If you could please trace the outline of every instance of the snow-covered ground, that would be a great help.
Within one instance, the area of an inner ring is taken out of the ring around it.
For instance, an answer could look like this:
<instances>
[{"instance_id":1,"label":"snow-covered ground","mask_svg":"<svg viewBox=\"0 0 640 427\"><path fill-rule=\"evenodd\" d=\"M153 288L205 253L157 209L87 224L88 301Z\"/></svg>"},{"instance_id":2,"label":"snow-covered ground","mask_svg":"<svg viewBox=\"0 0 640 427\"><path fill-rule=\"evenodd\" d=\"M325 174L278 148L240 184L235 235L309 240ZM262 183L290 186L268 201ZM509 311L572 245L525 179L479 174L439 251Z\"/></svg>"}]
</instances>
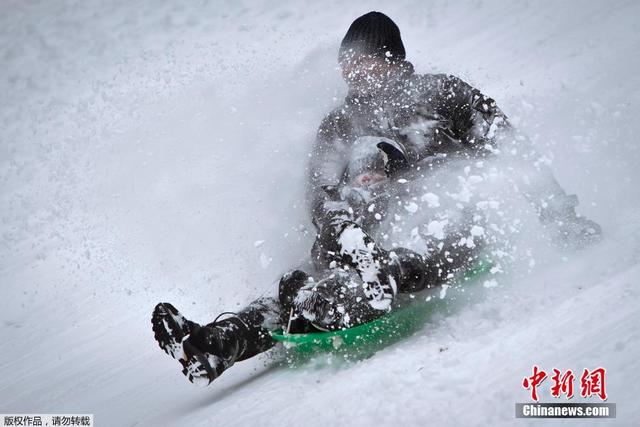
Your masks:
<instances>
[{"instance_id":1,"label":"snow-covered ground","mask_svg":"<svg viewBox=\"0 0 640 427\"><path fill-rule=\"evenodd\" d=\"M640 146L636 138L640 127L640 4L636 1L516 1L309 2L259 1L180 2L12 1L0 3L0 198L0 413L95 413L96 425L436 425L589 424L582 420L514 420L514 403L530 399L520 383L536 363L546 370L606 367L608 402L617 403L617 420L592 420L591 424L637 425L640 415L640 289ZM233 309L272 289L279 275L302 260L313 242L303 200L304 167L317 125L346 92L335 63L338 44L352 19L370 10L382 10L400 25L409 58L420 72L448 72L462 77L491 96L552 162L561 185L581 198L580 212L602 224L605 240L578 254L539 249L524 261L530 271L505 277L476 301L435 319L414 336L361 361L323 359L292 370L266 355L238 364L205 390L187 383L176 363L157 349L150 327L150 312L158 301L170 301L196 321L209 321L220 311Z\"/></svg>"}]
</instances>

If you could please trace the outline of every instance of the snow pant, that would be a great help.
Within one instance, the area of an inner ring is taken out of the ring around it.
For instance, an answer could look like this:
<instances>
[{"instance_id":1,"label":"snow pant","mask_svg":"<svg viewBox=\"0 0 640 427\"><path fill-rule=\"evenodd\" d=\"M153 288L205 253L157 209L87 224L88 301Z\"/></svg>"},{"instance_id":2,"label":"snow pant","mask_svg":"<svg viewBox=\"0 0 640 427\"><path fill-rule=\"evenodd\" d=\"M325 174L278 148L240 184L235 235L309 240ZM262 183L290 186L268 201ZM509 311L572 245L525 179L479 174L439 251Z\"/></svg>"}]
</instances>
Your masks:
<instances>
[{"instance_id":1,"label":"snow pant","mask_svg":"<svg viewBox=\"0 0 640 427\"><path fill-rule=\"evenodd\" d=\"M460 244L461 234L453 234L444 240L441 249L425 258L405 249L397 248L392 251L384 251L377 247L366 234L356 234L357 225L347 221L320 233L312 251L313 263L312 273L317 277L328 276L333 278L332 287L323 290L334 293L327 298L337 297L343 309L339 316L329 312L329 319L316 317L314 323L294 312L308 308L311 313L323 312L322 308L312 305L326 303L322 298L307 298L301 305L299 299L301 293L308 291L313 282L309 273L301 270L294 270L284 275L279 282L277 298L263 297L256 300L240 311L227 318L210 323L204 328L223 328L226 332L221 345L237 349L237 361L243 360L270 349L276 342L270 337L270 331L283 329L293 333L301 333L354 326L371 321L387 313L392 307L384 305L386 293L406 292L415 292L441 284L457 271L468 267L473 261L476 247L472 248ZM359 273L360 285L355 287L343 286L347 282L354 280L355 272ZM350 233L349 239L362 235L365 241L345 242L345 232ZM382 289L369 289L371 293L359 292L367 289L367 280ZM309 295L316 296L322 293L312 289ZM356 250L344 248L352 243ZM340 267L345 267L348 273L342 273ZM376 277L382 279L376 283Z\"/></svg>"}]
</instances>

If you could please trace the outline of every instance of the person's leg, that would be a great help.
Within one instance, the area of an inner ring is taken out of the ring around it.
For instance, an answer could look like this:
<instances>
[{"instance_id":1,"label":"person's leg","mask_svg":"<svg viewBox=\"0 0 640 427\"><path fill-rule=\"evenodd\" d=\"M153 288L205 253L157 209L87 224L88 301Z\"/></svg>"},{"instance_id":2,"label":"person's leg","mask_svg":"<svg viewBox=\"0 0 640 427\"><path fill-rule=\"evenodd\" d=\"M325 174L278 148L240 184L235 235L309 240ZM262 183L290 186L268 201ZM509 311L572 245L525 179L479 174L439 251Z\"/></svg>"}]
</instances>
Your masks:
<instances>
[{"instance_id":1,"label":"person's leg","mask_svg":"<svg viewBox=\"0 0 640 427\"><path fill-rule=\"evenodd\" d=\"M462 234L454 233L445 238L432 252L423 256L404 248L395 248L390 252L391 266L398 283L398 292L403 293L418 292L424 289L438 286L450 279L458 272L468 269L477 258L484 243L476 237L474 246L470 247L461 242Z\"/></svg>"},{"instance_id":2,"label":"person's leg","mask_svg":"<svg viewBox=\"0 0 640 427\"><path fill-rule=\"evenodd\" d=\"M270 331L284 328L283 321L288 322L291 302L297 292L306 282L309 276L300 270L295 270L282 277L279 284L278 299L266 297L257 299L240 311L222 313L212 322L203 326L185 318L175 307L168 303L160 303L155 307L152 317L152 323L155 337L161 347L167 354L180 361L183 367L183 372L191 382L207 385L236 362L250 358L271 348L276 342L270 337ZM307 329L309 324L300 324Z\"/></svg>"},{"instance_id":3,"label":"person's leg","mask_svg":"<svg viewBox=\"0 0 640 427\"><path fill-rule=\"evenodd\" d=\"M289 321L288 313L292 306L292 301L296 294L308 281L309 275L302 270L293 270L283 276L279 282L278 291L278 300L268 297L257 299L242 310L236 313L226 313L231 316L213 322L203 327L195 327L187 340L205 352L216 354L223 353L223 348L232 349L237 346L237 351L230 353L227 358L242 361L270 349L276 343L271 337L270 332L282 329L288 326L284 323Z\"/></svg>"},{"instance_id":4,"label":"person's leg","mask_svg":"<svg viewBox=\"0 0 640 427\"><path fill-rule=\"evenodd\" d=\"M462 243L462 233L452 233L431 252L424 256L405 248L397 248L387 251L376 245L372 238L356 223L349 221L336 221L324 225L320 231L312 252L317 269L325 268L328 272L322 280L304 286L295 298L296 311L318 328L331 330L351 327L374 320L388 312L397 292L417 292L426 288L438 286L450 278L458 271L468 268L474 259L481 242L476 242L476 246L472 248Z\"/></svg>"},{"instance_id":5,"label":"person's leg","mask_svg":"<svg viewBox=\"0 0 640 427\"><path fill-rule=\"evenodd\" d=\"M371 300L367 297L365 284L358 274L352 269L334 268L326 273L324 278L316 282L310 282L298 292L293 302L293 315L295 319L301 319L317 329L326 331L331 330L347 329L376 319L387 313L388 309L379 309L371 304Z\"/></svg>"},{"instance_id":6,"label":"person's leg","mask_svg":"<svg viewBox=\"0 0 640 427\"><path fill-rule=\"evenodd\" d=\"M272 347L273 343L268 331L280 327L281 311L278 301L272 298L259 298L237 313L223 313L211 323L203 326L187 319L171 304L161 303L155 307L152 317L152 323L155 337L162 349L182 364L184 373L191 382L201 382L206 385L215 379L236 362L249 358ZM224 314L229 317L220 319Z\"/></svg>"},{"instance_id":7,"label":"person's leg","mask_svg":"<svg viewBox=\"0 0 640 427\"><path fill-rule=\"evenodd\" d=\"M207 385L219 376L236 362L250 358L271 348L275 344L268 332L280 327L281 315L281 309L279 304L274 298L259 298L237 313L222 313L215 321L203 326L196 325L192 328L191 333L183 340L184 359L180 360L183 366L183 372L191 382L200 381ZM229 315L222 319L218 319L224 315Z\"/></svg>"},{"instance_id":8,"label":"person's leg","mask_svg":"<svg viewBox=\"0 0 640 427\"><path fill-rule=\"evenodd\" d=\"M388 311L397 292L397 283L389 268L389 256L388 252L379 247L360 225L354 222L337 219L323 225L314 244L312 251L312 257L317 270L321 271L347 267L354 269L361 279L364 297L375 310Z\"/></svg>"}]
</instances>

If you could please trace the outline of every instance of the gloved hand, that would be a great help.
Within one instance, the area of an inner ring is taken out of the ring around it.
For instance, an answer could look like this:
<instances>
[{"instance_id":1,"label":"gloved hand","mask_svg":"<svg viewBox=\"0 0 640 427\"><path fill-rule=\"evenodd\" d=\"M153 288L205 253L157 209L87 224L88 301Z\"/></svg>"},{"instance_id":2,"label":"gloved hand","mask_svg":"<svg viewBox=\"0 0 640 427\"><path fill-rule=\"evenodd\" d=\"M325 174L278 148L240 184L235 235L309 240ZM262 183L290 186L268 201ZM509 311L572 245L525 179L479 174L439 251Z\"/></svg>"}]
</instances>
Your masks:
<instances>
[{"instance_id":1,"label":"gloved hand","mask_svg":"<svg viewBox=\"0 0 640 427\"><path fill-rule=\"evenodd\" d=\"M373 291L374 283L363 283L359 276L352 270L334 269L330 276L316 283L311 283L300 289L293 303L294 311L317 328L323 330L333 330L349 328L371 321L387 313L388 309L375 308L376 300L372 300L373 296L367 294Z\"/></svg>"},{"instance_id":2,"label":"gloved hand","mask_svg":"<svg viewBox=\"0 0 640 427\"><path fill-rule=\"evenodd\" d=\"M322 187L327 196L321 202L321 207L317 209L314 219L320 229L324 228L327 225L334 224L345 221L359 222L359 220L370 203L374 200L367 188L354 187L346 185L338 186L329 185Z\"/></svg>"},{"instance_id":3,"label":"gloved hand","mask_svg":"<svg viewBox=\"0 0 640 427\"><path fill-rule=\"evenodd\" d=\"M569 249L579 249L602 240L602 231L600 226L595 222L576 214L575 209L578 204L578 198L574 195L567 195L562 197L556 197L546 201L545 205L541 210L539 215L542 222L552 233L552 239L558 246Z\"/></svg>"},{"instance_id":4,"label":"gloved hand","mask_svg":"<svg viewBox=\"0 0 640 427\"><path fill-rule=\"evenodd\" d=\"M562 220L555 221L554 240L562 247L574 249L578 249L586 247L602 240L602 231L600 226L593 221L581 216L574 215L570 217L566 217Z\"/></svg>"},{"instance_id":5,"label":"gloved hand","mask_svg":"<svg viewBox=\"0 0 640 427\"><path fill-rule=\"evenodd\" d=\"M351 274L337 270L337 271L321 281L307 284L299 290L293 302L294 310L317 328L323 330L333 330L343 328L347 328L351 326L350 320L347 311L353 291L350 287L357 287L357 280Z\"/></svg>"}]
</instances>

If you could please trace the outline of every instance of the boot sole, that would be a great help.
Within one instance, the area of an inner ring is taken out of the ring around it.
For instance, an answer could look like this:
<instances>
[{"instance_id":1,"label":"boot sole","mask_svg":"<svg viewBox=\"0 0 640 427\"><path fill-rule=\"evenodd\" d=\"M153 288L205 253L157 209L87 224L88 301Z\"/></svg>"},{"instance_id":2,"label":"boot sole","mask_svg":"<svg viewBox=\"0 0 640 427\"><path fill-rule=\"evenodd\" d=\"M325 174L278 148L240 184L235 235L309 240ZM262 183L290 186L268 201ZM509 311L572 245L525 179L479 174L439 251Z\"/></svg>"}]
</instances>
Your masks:
<instances>
[{"instance_id":1,"label":"boot sole","mask_svg":"<svg viewBox=\"0 0 640 427\"><path fill-rule=\"evenodd\" d=\"M189 325L187 321L174 306L168 303L159 303L154 309L151 321L155 339L162 350L172 358L180 360L183 356L182 342L185 336L189 334Z\"/></svg>"},{"instance_id":2,"label":"boot sole","mask_svg":"<svg viewBox=\"0 0 640 427\"><path fill-rule=\"evenodd\" d=\"M207 386L216 379L219 375L212 365L213 362L217 361L221 363L220 359L215 356L210 355L208 356L188 341L183 341L184 355L184 359L178 359L183 367L182 373L184 374L191 383L202 386Z\"/></svg>"}]
</instances>

